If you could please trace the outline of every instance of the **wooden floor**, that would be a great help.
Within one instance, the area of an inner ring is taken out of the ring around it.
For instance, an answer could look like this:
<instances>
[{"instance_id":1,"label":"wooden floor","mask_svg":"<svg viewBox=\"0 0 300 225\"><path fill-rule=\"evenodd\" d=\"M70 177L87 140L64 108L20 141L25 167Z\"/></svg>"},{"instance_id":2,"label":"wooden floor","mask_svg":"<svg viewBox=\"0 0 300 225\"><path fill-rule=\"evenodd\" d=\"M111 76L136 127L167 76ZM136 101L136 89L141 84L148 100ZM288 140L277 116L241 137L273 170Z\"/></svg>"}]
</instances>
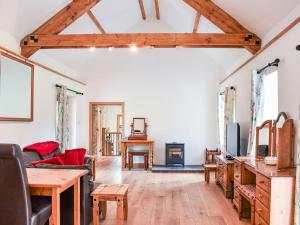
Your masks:
<instances>
[{"instance_id":1,"label":"wooden floor","mask_svg":"<svg viewBox=\"0 0 300 225\"><path fill-rule=\"evenodd\" d=\"M214 182L214 176L211 174L211 182L208 186L204 181L204 174L200 173L156 173L146 172L140 169L129 171L121 171L121 159L118 157L106 157L97 162L97 173L96 182L107 183L121 183L130 184L129 193L129 215L128 220L123 224L132 225L239 225L250 224L247 220L239 221L238 216L232 205L231 201L226 200L221 190ZM112 202L108 204L107 216L106 220L100 222L100 224L107 225L116 225L116 203Z\"/></svg>"}]
</instances>

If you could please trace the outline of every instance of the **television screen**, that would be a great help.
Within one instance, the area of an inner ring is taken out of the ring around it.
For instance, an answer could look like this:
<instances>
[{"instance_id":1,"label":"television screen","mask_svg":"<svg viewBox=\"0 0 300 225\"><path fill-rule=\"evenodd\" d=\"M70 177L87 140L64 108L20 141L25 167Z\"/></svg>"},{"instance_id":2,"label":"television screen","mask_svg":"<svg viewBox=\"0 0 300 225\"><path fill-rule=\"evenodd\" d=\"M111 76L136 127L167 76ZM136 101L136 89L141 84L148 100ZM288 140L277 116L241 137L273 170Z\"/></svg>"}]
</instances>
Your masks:
<instances>
[{"instance_id":1,"label":"television screen","mask_svg":"<svg viewBox=\"0 0 300 225\"><path fill-rule=\"evenodd\" d=\"M238 123L229 123L227 124L226 141L226 146L227 154L233 156L240 156L240 127Z\"/></svg>"}]
</instances>

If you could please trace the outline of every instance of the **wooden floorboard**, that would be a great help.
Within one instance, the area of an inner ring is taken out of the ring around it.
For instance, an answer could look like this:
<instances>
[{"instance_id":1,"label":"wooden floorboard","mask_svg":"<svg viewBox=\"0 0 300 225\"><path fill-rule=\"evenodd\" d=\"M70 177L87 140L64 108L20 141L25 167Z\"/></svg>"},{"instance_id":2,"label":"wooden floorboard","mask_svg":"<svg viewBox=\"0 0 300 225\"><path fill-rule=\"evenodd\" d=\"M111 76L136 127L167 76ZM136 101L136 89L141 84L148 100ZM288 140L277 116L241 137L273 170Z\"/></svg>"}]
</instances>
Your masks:
<instances>
[{"instance_id":1,"label":"wooden floorboard","mask_svg":"<svg viewBox=\"0 0 300 225\"><path fill-rule=\"evenodd\" d=\"M247 220L239 221L237 213L230 200L226 200L221 190L214 182L213 173L211 176L211 182L208 186L204 181L204 173L156 173L146 172L143 170L121 171L121 159L118 157L105 157L97 162L97 171L96 182L110 184L115 183L119 184L121 183L130 184L129 192L128 196L129 200L129 214L127 222L123 225L248 225L251 223ZM116 202L108 202L107 216L105 221L99 221L103 225L116 225Z\"/></svg>"}]
</instances>

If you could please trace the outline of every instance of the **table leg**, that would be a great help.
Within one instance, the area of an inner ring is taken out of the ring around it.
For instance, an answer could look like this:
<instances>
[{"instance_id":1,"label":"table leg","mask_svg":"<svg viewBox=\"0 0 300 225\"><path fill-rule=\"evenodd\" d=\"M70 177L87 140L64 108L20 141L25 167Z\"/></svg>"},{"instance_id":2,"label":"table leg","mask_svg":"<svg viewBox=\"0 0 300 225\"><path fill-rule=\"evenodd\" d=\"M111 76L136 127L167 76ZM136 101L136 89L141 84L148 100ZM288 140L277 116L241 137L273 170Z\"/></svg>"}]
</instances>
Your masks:
<instances>
[{"instance_id":1,"label":"table leg","mask_svg":"<svg viewBox=\"0 0 300 225\"><path fill-rule=\"evenodd\" d=\"M117 202L117 225L121 225L123 224L124 214L124 203L123 199L118 199Z\"/></svg>"},{"instance_id":2,"label":"table leg","mask_svg":"<svg viewBox=\"0 0 300 225\"><path fill-rule=\"evenodd\" d=\"M101 204L101 208L102 210L101 211L103 220L107 219L106 218L107 208L107 201L102 201Z\"/></svg>"},{"instance_id":3,"label":"table leg","mask_svg":"<svg viewBox=\"0 0 300 225\"><path fill-rule=\"evenodd\" d=\"M59 189L55 188L53 188L52 193L52 224L50 225L60 225L60 196Z\"/></svg>"},{"instance_id":4,"label":"table leg","mask_svg":"<svg viewBox=\"0 0 300 225\"><path fill-rule=\"evenodd\" d=\"M149 166L150 170L152 170L153 158L153 143L150 143L149 146L149 163L148 168Z\"/></svg>"},{"instance_id":5,"label":"table leg","mask_svg":"<svg viewBox=\"0 0 300 225\"><path fill-rule=\"evenodd\" d=\"M93 197L93 225L99 225L99 202L97 198L95 197Z\"/></svg>"},{"instance_id":6,"label":"table leg","mask_svg":"<svg viewBox=\"0 0 300 225\"><path fill-rule=\"evenodd\" d=\"M126 157L127 159L126 151L127 145L124 143L121 144L122 155L121 153L122 163L122 169L124 170L126 167Z\"/></svg>"},{"instance_id":7,"label":"table leg","mask_svg":"<svg viewBox=\"0 0 300 225\"><path fill-rule=\"evenodd\" d=\"M127 193L124 199L124 219L127 220L128 216L128 196Z\"/></svg>"},{"instance_id":8,"label":"table leg","mask_svg":"<svg viewBox=\"0 0 300 225\"><path fill-rule=\"evenodd\" d=\"M80 225L80 179L79 177L74 185L74 225Z\"/></svg>"}]
</instances>

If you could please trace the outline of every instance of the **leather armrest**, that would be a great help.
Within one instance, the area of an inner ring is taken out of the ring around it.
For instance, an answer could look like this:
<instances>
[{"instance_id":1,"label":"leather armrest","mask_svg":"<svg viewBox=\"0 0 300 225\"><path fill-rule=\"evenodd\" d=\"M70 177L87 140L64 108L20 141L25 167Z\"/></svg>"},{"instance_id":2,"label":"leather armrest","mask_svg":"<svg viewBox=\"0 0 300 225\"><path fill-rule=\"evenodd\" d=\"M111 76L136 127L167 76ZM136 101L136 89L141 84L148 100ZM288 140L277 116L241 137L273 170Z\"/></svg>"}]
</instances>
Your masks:
<instances>
[{"instance_id":1,"label":"leather armrest","mask_svg":"<svg viewBox=\"0 0 300 225\"><path fill-rule=\"evenodd\" d=\"M84 164L90 164L91 162L91 157L89 156L85 156L84 160Z\"/></svg>"}]
</instances>

